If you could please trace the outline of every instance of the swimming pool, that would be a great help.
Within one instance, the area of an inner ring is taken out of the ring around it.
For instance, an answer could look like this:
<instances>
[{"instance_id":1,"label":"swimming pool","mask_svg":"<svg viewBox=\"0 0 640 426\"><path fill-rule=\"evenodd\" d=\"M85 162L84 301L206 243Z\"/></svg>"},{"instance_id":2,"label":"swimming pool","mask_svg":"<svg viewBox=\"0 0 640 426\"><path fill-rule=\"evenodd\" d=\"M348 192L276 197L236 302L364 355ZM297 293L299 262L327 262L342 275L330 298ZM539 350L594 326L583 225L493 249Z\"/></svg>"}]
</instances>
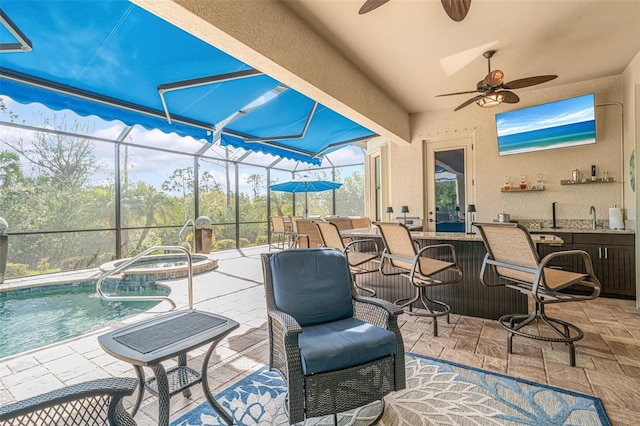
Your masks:
<instances>
[{"instance_id":1,"label":"swimming pool","mask_svg":"<svg viewBox=\"0 0 640 426\"><path fill-rule=\"evenodd\" d=\"M105 302L96 294L95 281L86 281L23 289L19 292L7 294L0 292L0 358L12 355L81 335L101 328L150 309L159 302ZM168 295L169 288L152 284L143 290L133 289L126 289L126 295Z\"/></svg>"}]
</instances>

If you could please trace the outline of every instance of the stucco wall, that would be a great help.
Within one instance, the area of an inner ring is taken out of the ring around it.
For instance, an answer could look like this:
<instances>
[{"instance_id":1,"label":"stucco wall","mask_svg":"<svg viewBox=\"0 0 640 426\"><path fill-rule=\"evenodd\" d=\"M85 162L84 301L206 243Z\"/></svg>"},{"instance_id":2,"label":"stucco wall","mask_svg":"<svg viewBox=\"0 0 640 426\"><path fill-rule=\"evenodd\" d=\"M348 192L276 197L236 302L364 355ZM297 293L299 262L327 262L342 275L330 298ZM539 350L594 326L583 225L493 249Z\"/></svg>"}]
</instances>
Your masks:
<instances>
[{"instance_id":1,"label":"stucco wall","mask_svg":"<svg viewBox=\"0 0 640 426\"><path fill-rule=\"evenodd\" d=\"M638 144L640 143L637 130L640 123L640 111L636 110L639 101L636 94L638 90L637 86L640 85L640 51L638 53L629 65L622 75L623 85L623 99L625 120L624 125L625 155L625 161L628 162L631 154L635 149L636 155L640 152ZM640 192L637 187L634 193L628 180L625 189L625 198L629 200L635 199L638 195L638 201L634 207L630 205L628 209L630 217L635 217L638 203L640 203Z\"/></svg>"},{"instance_id":2,"label":"stucco wall","mask_svg":"<svg viewBox=\"0 0 640 426\"><path fill-rule=\"evenodd\" d=\"M551 219L551 202L557 201L557 219L590 219L589 206L595 205L598 219L608 218L608 208L616 205L623 208L623 186L628 179L627 167L624 163L621 138L622 130L621 116L622 88L622 76L612 76L549 89L518 91L522 101L515 105L502 105L496 108L484 109L471 105L457 112L450 110L430 111L413 115L411 123L413 139L411 145L391 144L390 174L392 185L392 206L408 205L411 212L415 212L421 217L425 216L423 199L424 189L423 140L453 138L469 135L475 139L476 193L477 220L492 220L501 212L510 213L513 219ZM567 98L594 92L597 105L614 104L596 107L597 144L506 156L498 156L495 122L495 113ZM517 182L521 174L526 174L532 184L537 173L542 173L546 191L526 193L501 193L500 188L505 175L510 175L512 182ZM570 178L572 169L577 168L585 175L589 174L592 163L597 166L599 177L604 170L609 171L617 183L561 186L560 180ZM625 204L636 202L630 199Z\"/></svg>"},{"instance_id":3,"label":"stucco wall","mask_svg":"<svg viewBox=\"0 0 640 426\"><path fill-rule=\"evenodd\" d=\"M639 51L624 72L622 76L623 82L623 96L625 120L624 130L625 144L625 159L629 158L634 149L636 155L635 159L637 164L637 157L640 153L640 53ZM625 196L630 200L635 200L636 234L640 231L640 224L637 218L637 212L640 205L640 189L636 179L636 184L635 193L629 184L625 185ZM636 306L640 308L640 268L638 268L637 261L640 256L640 239L636 238L636 285L637 291Z\"/></svg>"}]
</instances>

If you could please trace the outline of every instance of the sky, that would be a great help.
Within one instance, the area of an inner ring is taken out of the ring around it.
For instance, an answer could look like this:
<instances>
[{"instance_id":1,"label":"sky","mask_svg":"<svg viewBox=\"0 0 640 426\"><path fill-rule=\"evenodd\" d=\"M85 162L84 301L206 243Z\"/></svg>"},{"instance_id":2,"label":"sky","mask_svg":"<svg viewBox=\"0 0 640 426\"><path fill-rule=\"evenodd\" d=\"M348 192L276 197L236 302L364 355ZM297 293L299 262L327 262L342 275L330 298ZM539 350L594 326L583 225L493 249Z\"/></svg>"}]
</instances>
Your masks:
<instances>
[{"instance_id":1,"label":"sky","mask_svg":"<svg viewBox=\"0 0 640 426\"><path fill-rule=\"evenodd\" d=\"M70 111L53 111L38 103L21 104L5 96L1 96L8 110L18 115L16 122L40 127L44 118L56 114L59 118L64 115L68 123L72 124L77 120L93 129L91 136L113 140L116 139L125 126L119 121L105 121L95 116L81 117ZM129 147L129 164L130 176L151 184L160 189L163 182L172 174L175 169L193 166L193 156L177 156L172 153ZM190 137L181 137L173 133L168 134L158 130L148 130L140 126L134 126L126 140L137 145L162 148L182 152L195 153L207 142L196 140ZM96 142L94 153L107 170L103 175L93 177L99 182L109 183L113 181L114 148L112 144ZM347 147L326 155L334 165L362 163L364 159L362 149L355 147ZM4 126L0 126L0 140L15 140L20 137L27 141L32 137L32 131ZM265 169L245 166L240 168L240 193L251 194L251 187L245 181L250 174L264 172ZM250 158L252 163L265 166L274 162L276 157L255 152ZM290 173L273 171L272 180L282 181L291 177ZM215 168L213 174L217 182L225 182L224 172L222 168ZM222 153L224 149L214 144L206 155L216 156L215 152ZM284 160L276 166L295 168L296 162ZM28 175L32 166L24 161L23 169ZM0 120L9 121L8 112L1 112ZM296 169L305 169L308 165L301 163ZM9 148L0 142L0 150ZM236 157L245 153L240 150Z\"/></svg>"}]
</instances>

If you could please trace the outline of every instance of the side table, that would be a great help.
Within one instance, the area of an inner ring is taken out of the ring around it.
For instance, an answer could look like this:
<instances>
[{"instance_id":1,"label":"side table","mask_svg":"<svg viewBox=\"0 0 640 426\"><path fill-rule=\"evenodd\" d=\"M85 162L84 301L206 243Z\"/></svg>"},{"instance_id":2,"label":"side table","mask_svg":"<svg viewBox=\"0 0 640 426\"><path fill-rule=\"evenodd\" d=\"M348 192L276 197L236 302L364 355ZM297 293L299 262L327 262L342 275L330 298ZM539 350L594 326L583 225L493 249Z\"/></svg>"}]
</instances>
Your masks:
<instances>
[{"instance_id":1,"label":"side table","mask_svg":"<svg viewBox=\"0 0 640 426\"><path fill-rule=\"evenodd\" d=\"M158 425L167 426L169 422L170 410L170 397L181 392L187 397L191 395L190 387L201 382L206 399L212 407L227 424L232 424L233 420L213 398L207 382L207 371L209 360L217 343L239 325L236 321L223 316L203 311L188 309L165 314L106 333L98 338L100 346L108 353L117 358L133 365L139 380L140 389L136 403L130 415L135 416L142 402L145 388L151 393L159 397L159 410ZM202 364L201 373L187 366L187 352L210 343ZM178 366L166 371L161 362L178 357ZM143 366L152 367L155 376L145 381Z\"/></svg>"}]
</instances>

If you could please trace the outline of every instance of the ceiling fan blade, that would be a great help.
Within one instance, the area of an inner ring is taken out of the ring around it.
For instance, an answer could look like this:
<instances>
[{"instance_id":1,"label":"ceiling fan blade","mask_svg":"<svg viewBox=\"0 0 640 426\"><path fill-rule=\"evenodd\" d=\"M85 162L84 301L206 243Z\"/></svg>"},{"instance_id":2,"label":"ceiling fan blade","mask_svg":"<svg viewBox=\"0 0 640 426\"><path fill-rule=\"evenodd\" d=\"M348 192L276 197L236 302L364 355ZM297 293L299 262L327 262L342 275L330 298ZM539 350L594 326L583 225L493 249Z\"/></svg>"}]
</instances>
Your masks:
<instances>
[{"instance_id":1,"label":"ceiling fan blade","mask_svg":"<svg viewBox=\"0 0 640 426\"><path fill-rule=\"evenodd\" d=\"M558 77L557 75L544 75L540 76L537 76L514 80L504 84L502 88L509 89L517 89L535 85L547 82L552 80Z\"/></svg>"},{"instance_id":2,"label":"ceiling fan blade","mask_svg":"<svg viewBox=\"0 0 640 426\"><path fill-rule=\"evenodd\" d=\"M390 0L367 0L361 7L358 13L361 15L369 12L383 5L389 1Z\"/></svg>"},{"instance_id":3,"label":"ceiling fan blade","mask_svg":"<svg viewBox=\"0 0 640 426\"><path fill-rule=\"evenodd\" d=\"M471 104L484 97L484 94L481 94L466 101L453 110L456 111L457 111Z\"/></svg>"},{"instance_id":4,"label":"ceiling fan blade","mask_svg":"<svg viewBox=\"0 0 640 426\"><path fill-rule=\"evenodd\" d=\"M475 90L473 91L468 91L452 93L436 95L436 97L450 96L454 95L467 94L477 93L479 91Z\"/></svg>"},{"instance_id":5,"label":"ceiling fan blade","mask_svg":"<svg viewBox=\"0 0 640 426\"><path fill-rule=\"evenodd\" d=\"M504 73L500 70L493 70L485 77L483 81L484 85L490 87L494 87L494 88L499 86L503 83L504 79Z\"/></svg>"},{"instance_id":6,"label":"ceiling fan blade","mask_svg":"<svg viewBox=\"0 0 640 426\"><path fill-rule=\"evenodd\" d=\"M517 103L521 100L520 99L514 92L508 91L499 91L495 93L497 93L502 94L504 97L502 101L504 103Z\"/></svg>"},{"instance_id":7,"label":"ceiling fan blade","mask_svg":"<svg viewBox=\"0 0 640 426\"><path fill-rule=\"evenodd\" d=\"M463 20L466 16L470 8L471 0L440 0L448 16L454 21L459 22Z\"/></svg>"}]
</instances>

